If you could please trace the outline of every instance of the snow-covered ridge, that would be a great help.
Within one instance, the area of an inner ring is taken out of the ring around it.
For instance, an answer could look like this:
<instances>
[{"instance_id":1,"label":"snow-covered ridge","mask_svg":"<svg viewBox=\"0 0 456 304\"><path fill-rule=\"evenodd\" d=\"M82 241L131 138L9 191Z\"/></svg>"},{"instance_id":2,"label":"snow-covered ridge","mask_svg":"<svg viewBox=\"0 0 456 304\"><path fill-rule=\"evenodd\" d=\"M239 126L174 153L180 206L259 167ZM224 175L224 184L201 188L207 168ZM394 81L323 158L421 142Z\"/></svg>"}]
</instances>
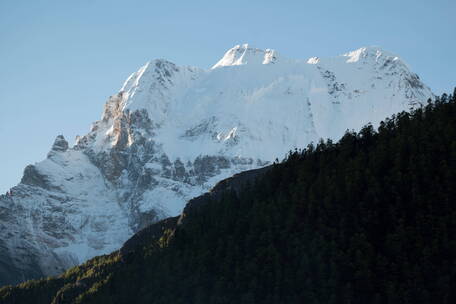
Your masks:
<instances>
[{"instance_id":1,"label":"snow-covered ridge","mask_svg":"<svg viewBox=\"0 0 456 304\"><path fill-rule=\"evenodd\" d=\"M225 55L211 68L214 69L219 67L240 65L249 64L269 64L277 62L278 58L278 54L275 50L269 49L264 50L250 47L247 43L242 45L237 45L226 52Z\"/></svg>"},{"instance_id":2,"label":"snow-covered ridge","mask_svg":"<svg viewBox=\"0 0 456 304\"><path fill-rule=\"evenodd\" d=\"M232 47L210 70L177 65L162 59L150 61L129 77L120 90L106 101L101 120L94 123L89 133L78 138L72 148L62 136L58 136L46 160L27 167L21 182L6 195L0 196L0 284L16 282L23 279L58 273L93 256L107 253L117 248L137 230L164 217L180 214L187 200L208 190L219 181L241 171L261 167L283 156L290 150L303 147L322 138L339 139L347 129L358 129L370 122L375 126L384 118L397 112L419 106L433 96L431 92L399 57L376 47L368 47L330 58L285 59L272 50L257 49L246 44Z\"/></svg>"},{"instance_id":3,"label":"snow-covered ridge","mask_svg":"<svg viewBox=\"0 0 456 304\"><path fill-rule=\"evenodd\" d=\"M190 161L201 153L201 139L206 153L236 156L248 155L258 159L271 159L285 154L290 145L275 145L276 136L281 136L286 143L292 138L293 146L301 147L320 138L337 138L348 128L358 129L368 121L375 123L387 116L421 102L433 94L423 86L416 75L396 56L377 47L366 47L332 58L311 58L307 60L279 60L276 51L256 49L246 44L233 47L208 71L192 67L179 67L165 60L157 60L150 62L129 77L119 93L120 101L111 102L123 112L145 109L150 119L159 127L156 136L167 154ZM392 94L394 101L385 102L384 90L403 92L404 96ZM374 107L377 113L366 121L366 113L371 112ZM235 140L237 145L227 148L226 144ZM187 146L185 151L174 153L181 146ZM204 126L208 130L197 136L196 131L202 132ZM270 147L264 150L263 145ZM108 145L113 146L112 140Z\"/></svg>"},{"instance_id":4,"label":"snow-covered ridge","mask_svg":"<svg viewBox=\"0 0 456 304\"><path fill-rule=\"evenodd\" d=\"M375 60L376 62L381 58L389 58L389 59L394 61L399 60L399 57L389 52L384 50L379 47L372 46L368 47L363 47L353 51L343 54L342 56L347 58L346 62L349 63L353 63L358 62L361 60Z\"/></svg>"}]
</instances>

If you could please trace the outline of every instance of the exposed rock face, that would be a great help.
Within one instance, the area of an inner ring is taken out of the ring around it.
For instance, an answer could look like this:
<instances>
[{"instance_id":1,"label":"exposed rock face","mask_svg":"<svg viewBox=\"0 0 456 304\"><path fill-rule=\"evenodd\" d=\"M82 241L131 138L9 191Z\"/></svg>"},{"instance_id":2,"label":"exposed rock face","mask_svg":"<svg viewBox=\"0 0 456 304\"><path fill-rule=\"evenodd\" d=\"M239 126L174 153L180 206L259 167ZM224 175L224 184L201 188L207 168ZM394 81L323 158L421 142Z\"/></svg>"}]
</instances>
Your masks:
<instances>
[{"instance_id":1,"label":"exposed rock face","mask_svg":"<svg viewBox=\"0 0 456 304\"><path fill-rule=\"evenodd\" d=\"M67 151L69 146L68 143L63 136L64 135L58 135L55 140L53 146L52 145L51 151L63 152Z\"/></svg>"},{"instance_id":2,"label":"exposed rock face","mask_svg":"<svg viewBox=\"0 0 456 304\"><path fill-rule=\"evenodd\" d=\"M28 165L24 170L23 176L21 180L21 183L27 185L40 187L44 189L48 189L51 187L48 180L47 181L47 177L39 172L34 165Z\"/></svg>"},{"instance_id":3,"label":"exposed rock face","mask_svg":"<svg viewBox=\"0 0 456 304\"><path fill-rule=\"evenodd\" d=\"M312 58L307 61L283 59L273 50L263 51L244 45L232 49L210 70L178 66L162 59L150 62L129 77L118 94L110 97L105 106L102 119L94 123L89 134L77 138L76 144L70 148L63 136L58 136L45 160L26 167L21 182L5 195L0 196L0 285L58 273L91 257L116 250L135 232L165 217L179 215L188 200L208 190L219 181L236 173L265 166L295 147L301 148L322 138L338 139L348 129L357 129L369 122L375 124L391 114L418 106L432 97L432 93L399 58L377 48L365 48L334 58Z\"/></svg>"},{"instance_id":4,"label":"exposed rock face","mask_svg":"<svg viewBox=\"0 0 456 304\"><path fill-rule=\"evenodd\" d=\"M211 201L219 201L223 194L227 191L233 191L238 193L249 183L253 183L256 179L261 177L272 168L272 165L261 168L245 171L223 180L216 184L210 191L192 199L188 202L180 216L167 218L155 224L150 225L134 234L131 238L126 241L120 249L120 253L124 258L128 256L128 254L142 248L148 244L151 244L152 240L157 240L162 236L164 231L168 229L175 230L176 226L183 224L187 215L193 212L197 212L202 206L206 205Z\"/></svg>"}]
</instances>

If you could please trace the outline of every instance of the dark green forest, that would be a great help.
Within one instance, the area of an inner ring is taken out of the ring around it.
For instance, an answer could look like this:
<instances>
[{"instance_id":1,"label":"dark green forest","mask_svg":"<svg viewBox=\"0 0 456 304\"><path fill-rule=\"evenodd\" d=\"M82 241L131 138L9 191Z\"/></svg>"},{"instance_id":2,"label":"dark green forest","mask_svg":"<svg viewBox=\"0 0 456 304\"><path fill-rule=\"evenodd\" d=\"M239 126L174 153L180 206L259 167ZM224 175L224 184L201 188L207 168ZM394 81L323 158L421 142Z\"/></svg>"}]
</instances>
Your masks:
<instances>
[{"instance_id":1,"label":"dark green forest","mask_svg":"<svg viewBox=\"0 0 456 304\"><path fill-rule=\"evenodd\" d=\"M400 113L382 122L376 131L369 124L358 132L347 132L339 142L326 141L291 152L282 162L278 162L241 187L226 187L216 195L206 195L187 207L182 218L172 218L153 225L138 234L120 251L93 259L57 277L26 282L14 287L8 286L0 290L0 303L158 303L162 304L221 303L288 303L331 304L456 303L456 95L445 95L410 113Z\"/></svg>"}]
</instances>

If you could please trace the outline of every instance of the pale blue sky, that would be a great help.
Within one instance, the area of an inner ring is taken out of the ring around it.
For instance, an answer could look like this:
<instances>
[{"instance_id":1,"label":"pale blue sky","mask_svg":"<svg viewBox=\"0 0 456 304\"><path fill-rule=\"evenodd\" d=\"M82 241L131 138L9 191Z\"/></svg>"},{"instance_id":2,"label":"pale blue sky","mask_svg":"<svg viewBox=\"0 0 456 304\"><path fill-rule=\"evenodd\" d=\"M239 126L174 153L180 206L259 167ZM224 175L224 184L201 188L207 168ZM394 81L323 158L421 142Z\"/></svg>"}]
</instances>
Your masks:
<instances>
[{"instance_id":1,"label":"pale blue sky","mask_svg":"<svg viewBox=\"0 0 456 304\"><path fill-rule=\"evenodd\" d=\"M90 1L0 0L0 193L19 182L24 166L44 158L57 134L63 134L72 144L76 134L85 134L93 121L100 118L103 105L109 95L116 93L128 75L150 59L165 58L178 64L186 64L206 68L211 66L231 47L237 44L247 43L260 48L272 48L287 57L298 58L333 56L367 45L377 45L401 56L435 93L450 92L456 84L456 0L412 1L325 1L321 0L307 1L171 1Z\"/></svg>"}]
</instances>

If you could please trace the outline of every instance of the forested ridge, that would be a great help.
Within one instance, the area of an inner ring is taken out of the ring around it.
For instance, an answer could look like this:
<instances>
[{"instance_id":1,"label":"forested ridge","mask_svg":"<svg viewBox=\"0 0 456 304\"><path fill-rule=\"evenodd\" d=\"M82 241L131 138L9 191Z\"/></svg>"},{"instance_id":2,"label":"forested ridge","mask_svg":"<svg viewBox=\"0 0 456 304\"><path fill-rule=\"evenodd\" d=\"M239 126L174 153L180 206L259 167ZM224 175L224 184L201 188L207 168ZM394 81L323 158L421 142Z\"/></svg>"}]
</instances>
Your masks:
<instances>
[{"instance_id":1,"label":"forested ridge","mask_svg":"<svg viewBox=\"0 0 456 304\"><path fill-rule=\"evenodd\" d=\"M369 124L358 133L348 131L338 143L326 141L289 154L283 162L276 163L253 180L237 188L227 187L216 195L206 195L196 204L188 206L180 219L172 218L146 228L128 248L105 256L98 257L70 270L58 277L26 282L14 287L10 286L0 289L0 303L241 303L321 303L383 304L402 303L456 303L456 95L445 95L410 113L400 113L381 123L377 132Z\"/></svg>"}]
</instances>

